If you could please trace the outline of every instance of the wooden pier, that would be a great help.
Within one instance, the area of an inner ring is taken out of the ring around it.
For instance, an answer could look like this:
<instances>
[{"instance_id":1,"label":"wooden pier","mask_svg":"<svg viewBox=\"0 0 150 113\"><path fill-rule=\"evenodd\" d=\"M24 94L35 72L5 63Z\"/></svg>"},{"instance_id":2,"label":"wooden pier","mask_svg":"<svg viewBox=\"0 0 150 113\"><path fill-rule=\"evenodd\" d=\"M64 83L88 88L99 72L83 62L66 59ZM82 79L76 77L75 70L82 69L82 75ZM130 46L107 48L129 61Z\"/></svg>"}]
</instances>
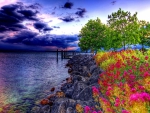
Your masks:
<instances>
[{"instance_id":1,"label":"wooden pier","mask_svg":"<svg viewBox=\"0 0 150 113\"><path fill-rule=\"evenodd\" d=\"M80 52L72 51L67 51L63 50L59 51L58 50L57 48L57 58L58 60L59 52L61 52L61 59L70 59L75 55L79 53Z\"/></svg>"},{"instance_id":2,"label":"wooden pier","mask_svg":"<svg viewBox=\"0 0 150 113\"><path fill-rule=\"evenodd\" d=\"M59 51L58 48L56 54L57 52L57 60L58 62L59 53L60 53L62 61L64 59L71 59L74 55L85 54L92 54L94 53L90 53L84 52L86 53L75 51L71 51L61 50Z\"/></svg>"}]
</instances>

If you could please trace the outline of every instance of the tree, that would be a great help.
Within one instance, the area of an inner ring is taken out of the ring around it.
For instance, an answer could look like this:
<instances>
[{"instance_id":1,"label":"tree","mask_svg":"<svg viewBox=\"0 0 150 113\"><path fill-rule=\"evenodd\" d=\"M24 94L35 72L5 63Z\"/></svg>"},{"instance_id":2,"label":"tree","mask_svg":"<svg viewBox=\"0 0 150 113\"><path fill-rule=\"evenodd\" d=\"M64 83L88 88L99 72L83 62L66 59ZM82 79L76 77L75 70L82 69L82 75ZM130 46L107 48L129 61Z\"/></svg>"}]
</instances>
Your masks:
<instances>
[{"instance_id":1,"label":"tree","mask_svg":"<svg viewBox=\"0 0 150 113\"><path fill-rule=\"evenodd\" d=\"M107 28L105 34L105 44L104 48L105 50L109 50L113 48L115 52L117 50L115 49L122 47L122 45L120 39L119 34L116 30L112 29L107 25Z\"/></svg>"},{"instance_id":2,"label":"tree","mask_svg":"<svg viewBox=\"0 0 150 113\"><path fill-rule=\"evenodd\" d=\"M139 44L143 45L142 46L142 50L144 50L144 45L146 45L150 46L149 42L150 40L150 26L149 22L147 22L144 20L140 20L139 23L139 28L138 32L140 40Z\"/></svg>"},{"instance_id":3,"label":"tree","mask_svg":"<svg viewBox=\"0 0 150 113\"><path fill-rule=\"evenodd\" d=\"M101 48L105 46L104 39L104 32L106 28L107 27L103 24L102 23L100 19L98 17L96 20L92 20L92 19L88 21L84 27L82 27L82 28L79 35L81 38L79 40L79 44L78 44L82 51L90 50L93 51L95 50L96 51Z\"/></svg>"},{"instance_id":4,"label":"tree","mask_svg":"<svg viewBox=\"0 0 150 113\"><path fill-rule=\"evenodd\" d=\"M124 48L125 51L125 45L128 44L138 43L138 40L136 38L136 31L137 31L139 26L138 25L137 12L131 16L131 13L127 11L128 12L123 11L120 7L119 10L116 12L115 12L110 15L108 15L108 23L111 29L112 29L116 32L118 33L115 35L119 37L117 38L118 42L122 42L121 43Z\"/></svg>"}]
</instances>

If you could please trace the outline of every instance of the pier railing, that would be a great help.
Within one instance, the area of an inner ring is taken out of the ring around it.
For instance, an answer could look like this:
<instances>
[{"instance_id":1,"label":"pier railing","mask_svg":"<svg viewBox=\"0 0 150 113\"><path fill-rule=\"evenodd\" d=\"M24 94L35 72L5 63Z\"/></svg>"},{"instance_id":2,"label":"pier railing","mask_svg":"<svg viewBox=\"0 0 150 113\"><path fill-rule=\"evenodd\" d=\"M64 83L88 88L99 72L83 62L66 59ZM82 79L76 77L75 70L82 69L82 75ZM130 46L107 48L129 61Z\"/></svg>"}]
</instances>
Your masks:
<instances>
[{"instance_id":1,"label":"pier railing","mask_svg":"<svg viewBox=\"0 0 150 113\"><path fill-rule=\"evenodd\" d=\"M61 59L71 59L74 55L83 54L93 54L91 53L85 53L77 51L73 51L59 50L57 48L57 61L59 56L59 51L61 54Z\"/></svg>"}]
</instances>

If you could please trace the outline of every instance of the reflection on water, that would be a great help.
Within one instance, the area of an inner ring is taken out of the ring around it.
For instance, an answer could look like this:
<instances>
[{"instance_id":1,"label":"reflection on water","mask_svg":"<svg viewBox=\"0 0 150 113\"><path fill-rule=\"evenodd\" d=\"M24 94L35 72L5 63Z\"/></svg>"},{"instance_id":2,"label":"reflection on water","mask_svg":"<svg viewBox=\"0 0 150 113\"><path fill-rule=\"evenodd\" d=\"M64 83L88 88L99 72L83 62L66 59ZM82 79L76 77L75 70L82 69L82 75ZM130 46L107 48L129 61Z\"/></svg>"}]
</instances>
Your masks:
<instances>
[{"instance_id":1,"label":"reflection on water","mask_svg":"<svg viewBox=\"0 0 150 113\"><path fill-rule=\"evenodd\" d=\"M14 109L22 109L25 113L28 111L29 113L33 106L35 106L38 100L50 94L50 89L51 87L59 85L65 78L69 76L67 72L67 68L64 68L67 61L68 60L63 60L59 59L57 63L56 57L56 53L44 53L40 52L42 53L0 53L0 111L2 111L2 109L6 109L4 110L10 109L9 107L13 105Z\"/></svg>"}]
</instances>

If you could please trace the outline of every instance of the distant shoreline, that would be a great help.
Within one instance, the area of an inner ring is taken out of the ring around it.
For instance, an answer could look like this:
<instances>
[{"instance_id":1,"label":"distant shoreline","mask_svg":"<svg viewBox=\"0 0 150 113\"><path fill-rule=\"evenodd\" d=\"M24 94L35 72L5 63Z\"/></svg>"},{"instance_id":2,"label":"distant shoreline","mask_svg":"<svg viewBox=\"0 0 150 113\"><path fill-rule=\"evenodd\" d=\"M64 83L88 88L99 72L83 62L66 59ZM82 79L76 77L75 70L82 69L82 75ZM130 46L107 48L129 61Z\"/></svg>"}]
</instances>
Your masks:
<instances>
[{"instance_id":1,"label":"distant shoreline","mask_svg":"<svg viewBox=\"0 0 150 113\"><path fill-rule=\"evenodd\" d=\"M37 51L33 50L33 51L31 50L27 51L29 50L0 50L0 52L58 52L56 51ZM66 51L69 52L82 52L80 51ZM57 51L60 52L62 51ZM82 53L84 53L83 51Z\"/></svg>"}]
</instances>

